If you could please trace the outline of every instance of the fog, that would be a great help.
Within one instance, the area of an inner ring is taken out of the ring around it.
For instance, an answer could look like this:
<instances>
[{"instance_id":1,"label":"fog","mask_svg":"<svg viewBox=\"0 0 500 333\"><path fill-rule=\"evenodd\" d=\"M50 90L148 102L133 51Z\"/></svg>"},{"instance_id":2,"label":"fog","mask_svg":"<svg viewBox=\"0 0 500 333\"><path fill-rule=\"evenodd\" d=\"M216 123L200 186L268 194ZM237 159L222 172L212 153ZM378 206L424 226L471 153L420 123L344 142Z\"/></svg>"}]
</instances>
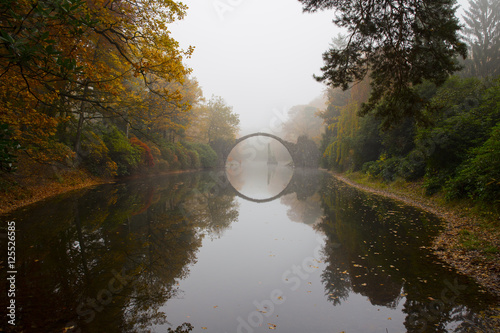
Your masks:
<instances>
[{"instance_id":1,"label":"fog","mask_svg":"<svg viewBox=\"0 0 500 333\"><path fill-rule=\"evenodd\" d=\"M193 69L193 76L197 78L207 100L213 95L221 96L240 116L241 135L277 127L290 107L299 104L306 104L323 93L325 89L324 85L315 81L311 75L321 73L320 69L323 64L322 53L327 50L331 41L341 30L332 23L333 12L303 13L301 4L296 0L187 0L182 2L189 7L186 18L171 25L172 35L184 49L191 45L195 47L194 55L185 63Z\"/></svg>"},{"instance_id":2,"label":"fog","mask_svg":"<svg viewBox=\"0 0 500 333\"><path fill-rule=\"evenodd\" d=\"M340 31L331 23L332 12L323 12L312 14L302 13L302 7L298 1L290 0L275 0L271 1L257 0L218 0L210 1L188 0L183 2L189 7L186 18L173 25L171 29L174 36L185 49L189 44L195 47L194 55L185 62L193 69L193 76L197 78L203 90L205 98L210 98L212 94L220 96L240 115L242 134L258 131L269 127L273 117L276 118L276 113L283 114L292 106L298 104L306 104L324 91L324 85L313 80L313 73L319 74L322 63L322 54L328 47L332 37Z\"/></svg>"}]
</instances>

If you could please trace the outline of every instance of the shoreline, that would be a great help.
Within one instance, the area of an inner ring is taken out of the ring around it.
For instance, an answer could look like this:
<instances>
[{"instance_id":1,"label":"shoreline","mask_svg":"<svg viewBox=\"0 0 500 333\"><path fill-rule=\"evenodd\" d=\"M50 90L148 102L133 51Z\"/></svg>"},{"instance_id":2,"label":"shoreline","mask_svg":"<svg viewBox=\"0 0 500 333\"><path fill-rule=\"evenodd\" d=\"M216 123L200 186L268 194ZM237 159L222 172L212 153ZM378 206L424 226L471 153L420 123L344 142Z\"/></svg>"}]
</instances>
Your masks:
<instances>
[{"instance_id":1,"label":"shoreline","mask_svg":"<svg viewBox=\"0 0 500 333\"><path fill-rule=\"evenodd\" d=\"M399 201L411 206L416 207L433 214L437 216L444 221L444 228L432 242L430 247L435 255L444 263L455 269L460 273L472 278L479 284L495 296L500 297L500 256L497 252L494 259L489 258L480 251L464 249L458 242L464 230L476 230L478 228L478 219L467 215L463 212L448 207L444 207L433 201L424 197L417 197L401 192L384 190L358 183L354 180L340 174L329 171L329 173L338 180L346 184L362 191L382 196ZM491 241L498 244L498 239L493 239L495 235L491 235Z\"/></svg>"},{"instance_id":2,"label":"shoreline","mask_svg":"<svg viewBox=\"0 0 500 333\"><path fill-rule=\"evenodd\" d=\"M411 195L394 190L390 191L379 189L375 187L361 184L345 176L334 172L328 171L336 179L359 190L393 199L436 215L445 222L444 228L433 241L430 247L439 259L459 272L472 278L487 290L500 298L500 253L495 253L493 260L486 257L481 251L465 249L458 243L463 230L477 230L479 224L477 219L455 209L445 207L425 197ZM104 184L112 183L122 180L144 178L160 175L174 174L198 171L191 169L189 170L178 170L153 174L149 174L116 179L103 179L85 175L80 177L79 182L69 185L53 181L47 184L25 188L24 191L33 192L30 197L22 199L16 199L5 204L2 199L2 207L0 207L0 215L5 215L15 210L60 194ZM494 239L494 235L490 235L492 243L497 244L499 239Z\"/></svg>"},{"instance_id":3,"label":"shoreline","mask_svg":"<svg viewBox=\"0 0 500 333\"><path fill-rule=\"evenodd\" d=\"M0 203L3 205L0 208L0 216L8 214L16 210L46 199L62 194L95 186L115 182L115 180L109 180L96 178L92 177L93 178L88 178L71 185L66 184L62 184L56 181L52 181L46 184L34 186L25 186L21 189L16 189L14 196L20 196L26 198L12 198L10 199L1 197Z\"/></svg>"},{"instance_id":4,"label":"shoreline","mask_svg":"<svg viewBox=\"0 0 500 333\"><path fill-rule=\"evenodd\" d=\"M28 197L19 199L15 198L10 200L6 199L4 195L0 195L0 216L8 214L18 209L55 196L77 190L79 190L105 184L109 184L121 181L125 181L150 177L199 171L201 171L196 169L190 169L186 170L175 170L156 173L129 176L117 178L112 178L108 179L91 176L87 174L81 175L77 175L79 179L75 181L75 179L68 180L68 182L74 182L74 184L70 185L55 181L51 181L45 184L31 186L29 185L17 190L18 193L13 194L16 196L30 196Z\"/></svg>"}]
</instances>

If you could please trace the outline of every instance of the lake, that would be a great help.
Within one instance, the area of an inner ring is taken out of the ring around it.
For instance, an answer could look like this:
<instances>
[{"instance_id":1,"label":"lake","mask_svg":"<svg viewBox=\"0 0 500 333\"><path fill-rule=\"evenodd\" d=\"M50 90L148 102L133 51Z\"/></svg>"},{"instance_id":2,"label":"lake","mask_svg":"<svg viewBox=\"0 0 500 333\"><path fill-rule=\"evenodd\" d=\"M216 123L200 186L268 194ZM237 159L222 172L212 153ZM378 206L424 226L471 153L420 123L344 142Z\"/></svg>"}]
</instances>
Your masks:
<instances>
[{"instance_id":1,"label":"lake","mask_svg":"<svg viewBox=\"0 0 500 333\"><path fill-rule=\"evenodd\" d=\"M442 227L442 222L431 214L395 201L359 191L342 183L324 171L263 165L233 165L227 170L184 173L158 176L103 185L58 196L1 216L4 237L0 238L2 253L7 253L6 223L14 220L16 228L16 263L15 284L16 326L4 325L5 332L208 332L216 333L292 332L491 332L491 324L484 317L484 311L498 304L498 300L472 281L439 261L429 248L432 239ZM2 309L6 309L9 301L5 283L0 291Z\"/></svg>"}]
</instances>

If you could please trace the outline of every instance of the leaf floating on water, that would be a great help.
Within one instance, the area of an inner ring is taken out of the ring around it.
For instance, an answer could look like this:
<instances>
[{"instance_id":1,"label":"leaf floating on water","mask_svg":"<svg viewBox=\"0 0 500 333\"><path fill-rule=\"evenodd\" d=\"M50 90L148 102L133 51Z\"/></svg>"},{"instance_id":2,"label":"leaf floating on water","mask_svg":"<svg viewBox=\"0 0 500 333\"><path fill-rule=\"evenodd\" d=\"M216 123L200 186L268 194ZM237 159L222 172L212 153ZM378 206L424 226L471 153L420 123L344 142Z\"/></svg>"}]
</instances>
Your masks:
<instances>
[{"instance_id":1,"label":"leaf floating on water","mask_svg":"<svg viewBox=\"0 0 500 333\"><path fill-rule=\"evenodd\" d=\"M200 327L204 330L206 330L208 328L206 327Z\"/></svg>"},{"instance_id":2,"label":"leaf floating on water","mask_svg":"<svg viewBox=\"0 0 500 333\"><path fill-rule=\"evenodd\" d=\"M274 329L272 330L276 329L277 326L273 324L269 323L268 322L269 328L270 329Z\"/></svg>"}]
</instances>

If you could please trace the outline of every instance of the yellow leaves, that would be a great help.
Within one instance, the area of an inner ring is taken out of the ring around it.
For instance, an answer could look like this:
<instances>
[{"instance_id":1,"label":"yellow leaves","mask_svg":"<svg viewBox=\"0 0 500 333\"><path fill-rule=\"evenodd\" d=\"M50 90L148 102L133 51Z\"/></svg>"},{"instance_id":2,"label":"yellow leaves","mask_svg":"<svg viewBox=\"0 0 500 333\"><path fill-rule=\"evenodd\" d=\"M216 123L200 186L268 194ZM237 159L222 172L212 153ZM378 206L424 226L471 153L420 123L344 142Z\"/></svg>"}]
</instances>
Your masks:
<instances>
[{"instance_id":1,"label":"yellow leaves","mask_svg":"<svg viewBox=\"0 0 500 333\"><path fill-rule=\"evenodd\" d=\"M8 124L14 133L13 139L19 141L29 154L43 161L56 159L60 160L72 156L69 147L54 140L59 125L78 112L90 117L96 113L100 116L121 116L128 120L137 118L140 123L143 119L159 127L151 129L171 130L182 132L188 127L189 120L187 112L201 97L201 91L195 82L185 78L192 71L184 66L182 57L189 57L193 52L193 46L183 51L167 29L169 24L184 17L187 7L181 3L168 0L132 0L128 2L96 0L84 1L78 11L72 13L75 18L46 17L47 22L42 22L35 16L31 15L32 1L19 0L12 12L24 19L27 26L39 26L40 31L34 32L27 29L21 33L33 40L40 40L42 49L49 50L52 56L43 58L33 56L22 71L16 66L11 66L5 56L0 64L2 75L0 83L0 122ZM7 27L18 19L6 13L5 23ZM108 161L106 167L113 172L117 170L116 162ZM155 99L150 92L155 88L165 95ZM49 34L51 39L36 39L41 34ZM65 131L66 141L69 132L73 129L68 127ZM71 23L90 21L80 26ZM145 79L150 86L145 90Z\"/></svg>"}]
</instances>

